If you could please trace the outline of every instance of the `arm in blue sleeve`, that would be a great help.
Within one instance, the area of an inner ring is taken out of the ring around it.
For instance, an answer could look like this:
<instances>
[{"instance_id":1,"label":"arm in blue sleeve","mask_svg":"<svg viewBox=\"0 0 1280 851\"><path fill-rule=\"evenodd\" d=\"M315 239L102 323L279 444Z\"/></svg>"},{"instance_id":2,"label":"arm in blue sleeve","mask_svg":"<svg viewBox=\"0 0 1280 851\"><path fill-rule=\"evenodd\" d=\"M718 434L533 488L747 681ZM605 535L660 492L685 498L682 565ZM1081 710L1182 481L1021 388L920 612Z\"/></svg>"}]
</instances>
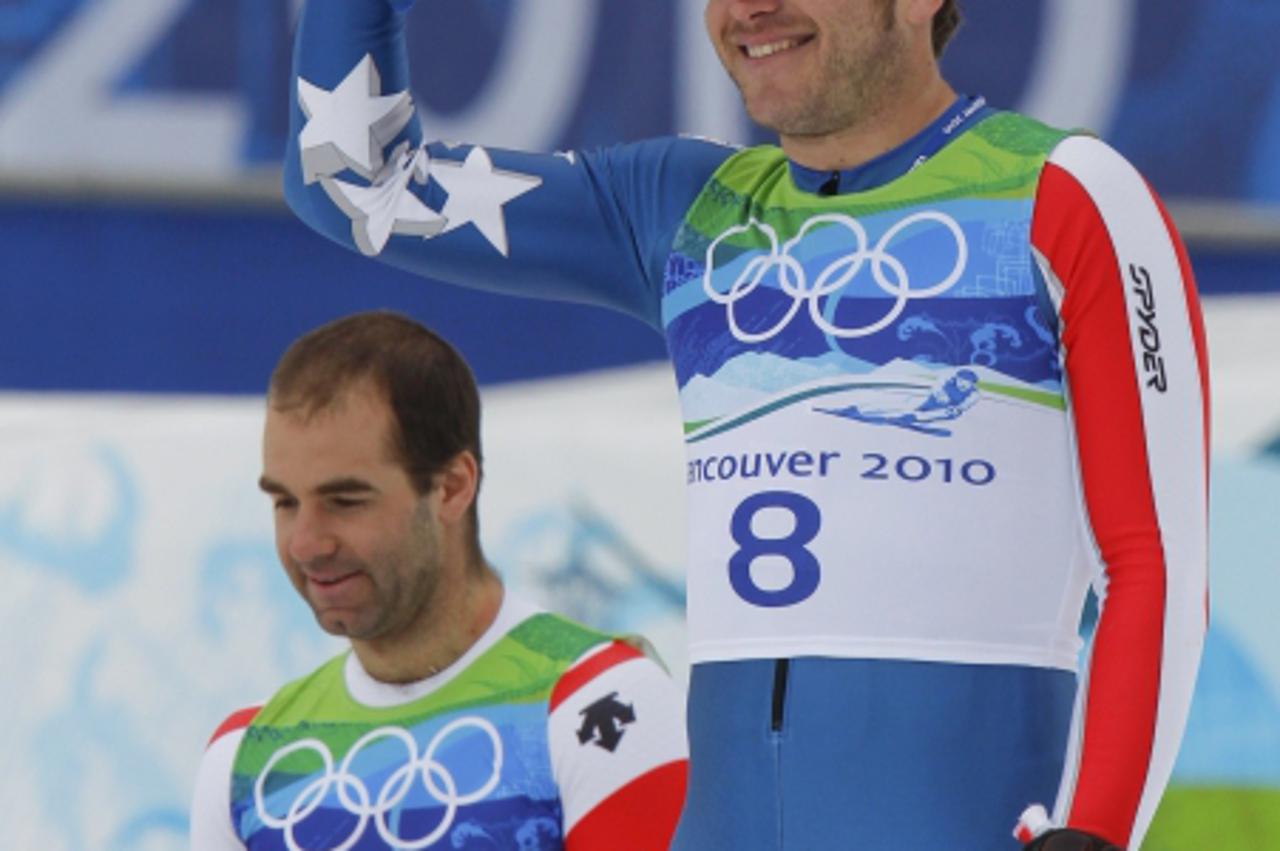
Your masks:
<instances>
[{"instance_id":1,"label":"arm in blue sleeve","mask_svg":"<svg viewBox=\"0 0 1280 851\"><path fill-rule=\"evenodd\" d=\"M515 294L577 301L619 309L658 327L663 262L684 213L711 174L732 151L723 145L691 139L665 138L585 152L551 154L519 152L468 145L424 144L409 94L404 18L384 0L307 0L295 40L289 144L285 167L285 198L303 222L329 238L388 263L440 281Z\"/></svg>"}]
</instances>

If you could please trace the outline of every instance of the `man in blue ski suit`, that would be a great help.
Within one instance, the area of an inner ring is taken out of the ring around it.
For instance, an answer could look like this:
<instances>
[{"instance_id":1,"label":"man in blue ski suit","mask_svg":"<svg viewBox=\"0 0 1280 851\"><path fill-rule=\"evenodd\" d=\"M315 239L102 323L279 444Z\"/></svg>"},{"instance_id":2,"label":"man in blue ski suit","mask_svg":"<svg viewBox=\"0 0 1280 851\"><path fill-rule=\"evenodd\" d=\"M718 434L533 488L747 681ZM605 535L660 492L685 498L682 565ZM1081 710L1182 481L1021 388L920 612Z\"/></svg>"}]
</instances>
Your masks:
<instances>
[{"instance_id":1,"label":"man in blue ski suit","mask_svg":"<svg viewBox=\"0 0 1280 851\"><path fill-rule=\"evenodd\" d=\"M1127 161L1096 137L1060 131L951 90L937 63L960 18L953 0L707 0L707 32L755 120L779 132L780 146L734 147L679 137L555 154L425 142L408 89L403 0L306 0L297 34L286 195L295 213L323 235L394 266L460 285L603 305L632 315L665 334L679 388L688 456L690 782L675 849L1080 849L1139 848L1168 780L1186 721L1206 624L1208 386L1202 326L1190 263L1161 202ZM1090 583L1104 603L1080 676L1078 624Z\"/></svg>"}]
</instances>

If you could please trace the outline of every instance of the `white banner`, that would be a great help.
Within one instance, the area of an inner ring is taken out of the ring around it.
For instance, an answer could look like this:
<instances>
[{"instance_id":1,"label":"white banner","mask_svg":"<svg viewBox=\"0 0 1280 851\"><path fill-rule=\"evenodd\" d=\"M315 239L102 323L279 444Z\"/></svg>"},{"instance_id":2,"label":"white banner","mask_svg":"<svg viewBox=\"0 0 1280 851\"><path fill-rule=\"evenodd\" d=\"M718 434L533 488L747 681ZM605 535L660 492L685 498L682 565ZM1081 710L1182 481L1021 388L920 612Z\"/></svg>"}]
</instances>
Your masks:
<instances>
[{"instance_id":1,"label":"white banner","mask_svg":"<svg viewBox=\"0 0 1280 851\"><path fill-rule=\"evenodd\" d=\"M10 395L0 395L0 633L0 790L0 847L49 851L169 851L184 848L190 789L205 741L227 712L267 697L286 680L305 673L344 645L322 633L283 575L274 553L268 499L258 492L262 402L245 398ZM682 683L687 675L683 629L684 456L673 380L664 364L494 388L484 391L485 476L479 509L484 550L512 588L553 608L605 629L640 632L652 640ZM1260 306L1221 312L1212 304L1209 335L1224 342L1215 373L1220 458L1214 465L1212 540L1213 621L1202 677L1175 782L1280 785L1280 648L1273 603L1280 595L1280 461L1255 453L1258 435L1275 433L1280 399L1234 379L1276 345L1247 335ZM1252 343L1236 363L1230 340Z\"/></svg>"}]
</instances>

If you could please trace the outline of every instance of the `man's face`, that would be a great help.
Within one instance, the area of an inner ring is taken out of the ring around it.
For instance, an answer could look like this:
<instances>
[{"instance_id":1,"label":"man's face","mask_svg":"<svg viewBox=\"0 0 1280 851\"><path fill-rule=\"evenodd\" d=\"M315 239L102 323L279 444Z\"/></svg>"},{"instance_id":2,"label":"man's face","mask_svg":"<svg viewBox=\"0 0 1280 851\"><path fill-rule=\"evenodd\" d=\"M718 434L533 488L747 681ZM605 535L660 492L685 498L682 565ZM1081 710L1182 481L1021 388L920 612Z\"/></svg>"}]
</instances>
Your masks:
<instances>
[{"instance_id":1,"label":"man's face","mask_svg":"<svg viewBox=\"0 0 1280 851\"><path fill-rule=\"evenodd\" d=\"M741 92L749 115L757 122L785 136L819 136L848 128L878 114L903 72L906 55L903 33L896 19L893 0L708 0L705 15L708 32L720 58Z\"/></svg>"},{"instance_id":2,"label":"man's face","mask_svg":"<svg viewBox=\"0 0 1280 851\"><path fill-rule=\"evenodd\" d=\"M297 411L282 412L269 407L264 433L264 467L260 485L273 501L277 553L296 589L311 606L321 627L331 633L363 641L396 634L426 615L442 576L435 503L439 488L419 496L402 466L392 458L388 436L392 423L391 412L380 395L359 386L341 396L336 405L304 419Z\"/></svg>"}]
</instances>

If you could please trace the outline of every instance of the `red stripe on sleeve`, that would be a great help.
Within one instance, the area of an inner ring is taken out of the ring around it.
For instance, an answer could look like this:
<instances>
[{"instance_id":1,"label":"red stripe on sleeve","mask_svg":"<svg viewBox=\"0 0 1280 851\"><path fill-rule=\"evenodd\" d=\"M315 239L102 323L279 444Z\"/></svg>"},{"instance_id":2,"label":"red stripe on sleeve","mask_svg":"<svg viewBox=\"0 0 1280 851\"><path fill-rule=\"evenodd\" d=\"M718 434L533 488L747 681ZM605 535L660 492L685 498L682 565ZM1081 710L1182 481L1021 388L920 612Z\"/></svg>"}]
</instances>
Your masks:
<instances>
[{"instance_id":1,"label":"red stripe on sleeve","mask_svg":"<svg viewBox=\"0 0 1280 851\"><path fill-rule=\"evenodd\" d=\"M236 730L249 726L260 710L262 706L246 707L229 715L215 731L208 741L206 747L210 746L223 736Z\"/></svg>"},{"instance_id":2,"label":"red stripe on sleeve","mask_svg":"<svg viewBox=\"0 0 1280 851\"><path fill-rule=\"evenodd\" d=\"M1204 455L1206 494L1206 509L1209 504L1211 425L1211 411L1208 355L1202 308L1195 283L1194 273L1185 244L1179 235L1171 216L1159 195L1152 191L1152 195L1158 206L1167 231L1176 250L1183 281L1189 321L1196 354L1203 404ZM1205 625L1207 629L1210 615L1209 587L1206 582L1205 595Z\"/></svg>"},{"instance_id":3,"label":"red stripe on sleeve","mask_svg":"<svg viewBox=\"0 0 1280 851\"><path fill-rule=\"evenodd\" d=\"M615 640L606 648L592 655L568 670L561 676L550 697L550 710L554 711L561 703L604 671L618 664L642 656L641 652L625 642Z\"/></svg>"},{"instance_id":4,"label":"red stripe on sleeve","mask_svg":"<svg viewBox=\"0 0 1280 851\"><path fill-rule=\"evenodd\" d=\"M1068 823L1127 846L1142 796L1153 747L1160 690L1166 593L1165 560L1151 480L1137 367L1134 360L1123 273L1106 226L1094 202L1077 180L1063 169L1049 163L1041 176L1031 237L1066 289L1062 307L1062 332L1086 511L1108 578L1107 597L1094 640L1084 711L1079 771Z\"/></svg>"},{"instance_id":5,"label":"red stripe on sleeve","mask_svg":"<svg viewBox=\"0 0 1280 851\"><path fill-rule=\"evenodd\" d=\"M1192 336L1195 348L1201 388L1201 396L1204 400L1203 423L1205 442L1205 468L1209 468L1209 448L1211 442L1209 364L1202 309L1196 288L1193 270L1184 242L1180 237L1169 213L1162 200L1153 192L1153 197L1157 204L1172 243L1176 250L1183 281ZM1206 474L1206 486L1210 479Z\"/></svg>"},{"instance_id":6,"label":"red stripe on sleeve","mask_svg":"<svg viewBox=\"0 0 1280 851\"><path fill-rule=\"evenodd\" d=\"M684 804L687 778L687 760L679 760L666 764L641 775L604 800L576 823L566 838L566 851L666 851L670 845Z\"/></svg>"}]
</instances>

